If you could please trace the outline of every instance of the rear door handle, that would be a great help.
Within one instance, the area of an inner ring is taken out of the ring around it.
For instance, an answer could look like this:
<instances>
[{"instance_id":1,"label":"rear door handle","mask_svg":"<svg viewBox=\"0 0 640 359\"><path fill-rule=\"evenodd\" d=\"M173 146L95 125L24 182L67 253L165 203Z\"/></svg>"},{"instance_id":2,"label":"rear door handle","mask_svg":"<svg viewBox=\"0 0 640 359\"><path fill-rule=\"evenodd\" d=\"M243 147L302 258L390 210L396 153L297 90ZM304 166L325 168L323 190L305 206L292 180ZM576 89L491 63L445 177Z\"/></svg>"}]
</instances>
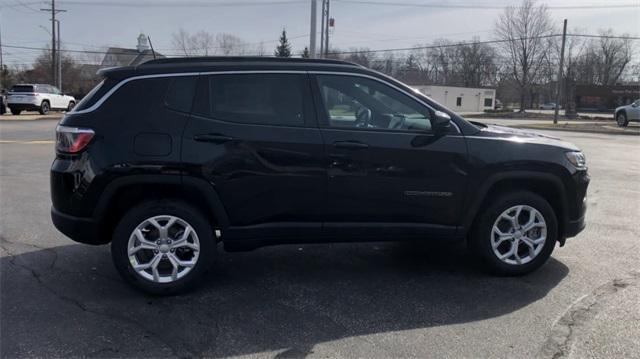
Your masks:
<instances>
[{"instance_id":1,"label":"rear door handle","mask_svg":"<svg viewBox=\"0 0 640 359\"><path fill-rule=\"evenodd\" d=\"M198 134L194 136L194 140L200 142L208 142L212 143L221 144L227 142L233 141L235 139L232 137L220 134Z\"/></svg>"},{"instance_id":2,"label":"rear door handle","mask_svg":"<svg viewBox=\"0 0 640 359\"><path fill-rule=\"evenodd\" d=\"M333 147L335 148L348 149L354 149L352 150L359 149L365 149L369 147L369 145L368 144L356 141L337 141L333 143Z\"/></svg>"}]
</instances>

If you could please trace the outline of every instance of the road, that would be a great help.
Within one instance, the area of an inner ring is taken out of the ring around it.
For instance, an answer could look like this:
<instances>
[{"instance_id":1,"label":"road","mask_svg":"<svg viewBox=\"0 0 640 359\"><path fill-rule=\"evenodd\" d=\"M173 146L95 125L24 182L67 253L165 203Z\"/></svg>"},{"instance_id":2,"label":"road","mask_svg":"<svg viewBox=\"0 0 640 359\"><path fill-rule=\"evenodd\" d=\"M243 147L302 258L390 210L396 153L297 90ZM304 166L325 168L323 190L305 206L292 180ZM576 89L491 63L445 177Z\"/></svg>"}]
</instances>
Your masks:
<instances>
[{"instance_id":1,"label":"road","mask_svg":"<svg viewBox=\"0 0 640 359\"><path fill-rule=\"evenodd\" d=\"M438 357L465 358L488 357L511 358L548 357L640 357L640 258L638 217L640 210L640 141L637 137L556 132L550 133L576 143L585 150L592 177L588 200L587 229L561 248L557 247L550 261L539 271L521 278L491 277L472 264L463 246L439 246L427 243L377 243L289 246L269 247L246 253L221 253L202 288L190 294L167 298L147 297L123 283L112 265L108 246L93 247L74 243L54 229L49 217L48 169L53 158L53 121L0 122L0 357L225 357L230 356L265 357Z\"/></svg>"}]
</instances>

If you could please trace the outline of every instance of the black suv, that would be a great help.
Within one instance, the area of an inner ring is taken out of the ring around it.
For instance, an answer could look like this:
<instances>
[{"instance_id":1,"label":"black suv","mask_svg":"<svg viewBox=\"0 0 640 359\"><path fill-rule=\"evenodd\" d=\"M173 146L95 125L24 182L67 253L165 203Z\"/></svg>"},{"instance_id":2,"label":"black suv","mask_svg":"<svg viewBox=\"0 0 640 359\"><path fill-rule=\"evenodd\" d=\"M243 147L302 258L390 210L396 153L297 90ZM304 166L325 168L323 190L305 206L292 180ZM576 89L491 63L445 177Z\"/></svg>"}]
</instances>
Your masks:
<instances>
[{"instance_id":1,"label":"black suv","mask_svg":"<svg viewBox=\"0 0 640 359\"><path fill-rule=\"evenodd\" d=\"M538 134L468 121L390 77L347 62L327 60L223 57L219 58L159 59L138 66L104 70L104 81L64 117L57 128L56 158L51 168L52 218L57 228L75 241L92 244L111 244L113 260L122 277L147 292L166 294L185 290L200 279L214 259L218 241L229 251L244 251L271 244L345 241L466 239L472 252L494 273L519 276L538 268L548 259L556 243L578 234L585 227L586 194L589 178L583 154L572 144Z\"/></svg>"}]
</instances>

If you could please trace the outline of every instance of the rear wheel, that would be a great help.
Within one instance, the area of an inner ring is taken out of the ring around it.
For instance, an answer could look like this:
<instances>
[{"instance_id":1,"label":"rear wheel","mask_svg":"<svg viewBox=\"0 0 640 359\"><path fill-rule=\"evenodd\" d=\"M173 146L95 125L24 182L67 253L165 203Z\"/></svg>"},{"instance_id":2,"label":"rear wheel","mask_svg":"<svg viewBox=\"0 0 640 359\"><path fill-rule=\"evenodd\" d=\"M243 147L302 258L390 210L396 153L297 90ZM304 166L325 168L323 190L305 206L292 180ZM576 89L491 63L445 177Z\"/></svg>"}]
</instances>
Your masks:
<instances>
[{"instance_id":1,"label":"rear wheel","mask_svg":"<svg viewBox=\"0 0 640 359\"><path fill-rule=\"evenodd\" d=\"M111 249L114 263L119 272L129 283L150 294L167 295L183 292L193 288L204 275L215 257L216 244L212 228L205 217L198 210L183 202L171 200L153 200L141 204L128 211L115 229Z\"/></svg>"},{"instance_id":2,"label":"rear wheel","mask_svg":"<svg viewBox=\"0 0 640 359\"><path fill-rule=\"evenodd\" d=\"M557 220L553 208L545 199L531 192L522 191L507 194L497 198L483 210L476 222L470 240L470 247L479 260L492 272L501 275L522 275L532 272L544 264L549 258L555 246L558 234Z\"/></svg>"},{"instance_id":3,"label":"rear wheel","mask_svg":"<svg viewBox=\"0 0 640 359\"><path fill-rule=\"evenodd\" d=\"M616 116L616 121L618 126L621 127L626 127L628 124L628 120L625 112L621 111Z\"/></svg>"},{"instance_id":4,"label":"rear wheel","mask_svg":"<svg viewBox=\"0 0 640 359\"><path fill-rule=\"evenodd\" d=\"M50 105L48 101L43 101L41 104L39 111L40 114L45 115L49 113L50 109Z\"/></svg>"},{"instance_id":5,"label":"rear wheel","mask_svg":"<svg viewBox=\"0 0 640 359\"><path fill-rule=\"evenodd\" d=\"M23 110L17 109L15 109L11 108L11 113L14 115L20 115L22 111Z\"/></svg>"}]
</instances>

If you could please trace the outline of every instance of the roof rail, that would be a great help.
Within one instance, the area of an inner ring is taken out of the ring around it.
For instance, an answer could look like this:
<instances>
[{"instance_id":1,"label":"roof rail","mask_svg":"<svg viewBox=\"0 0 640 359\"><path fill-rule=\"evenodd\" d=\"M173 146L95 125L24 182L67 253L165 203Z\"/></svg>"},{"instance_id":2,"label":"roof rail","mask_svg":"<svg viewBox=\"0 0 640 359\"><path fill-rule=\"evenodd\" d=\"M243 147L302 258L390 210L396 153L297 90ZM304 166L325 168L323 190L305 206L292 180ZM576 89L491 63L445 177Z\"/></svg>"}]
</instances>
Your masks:
<instances>
[{"instance_id":1,"label":"roof rail","mask_svg":"<svg viewBox=\"0 0 640 359\"><path fill-rule=\"evenodd\" d=\"M211 63L220 62L249 62L290 63L329 64L334 64L356 66L361 66L352 62L330 59L293 58L249 56L203 56L201 57L188 57L166 58L157 59L148 61L141 64L139 66L167 64Z\"/></svg>"}]
</instances>

